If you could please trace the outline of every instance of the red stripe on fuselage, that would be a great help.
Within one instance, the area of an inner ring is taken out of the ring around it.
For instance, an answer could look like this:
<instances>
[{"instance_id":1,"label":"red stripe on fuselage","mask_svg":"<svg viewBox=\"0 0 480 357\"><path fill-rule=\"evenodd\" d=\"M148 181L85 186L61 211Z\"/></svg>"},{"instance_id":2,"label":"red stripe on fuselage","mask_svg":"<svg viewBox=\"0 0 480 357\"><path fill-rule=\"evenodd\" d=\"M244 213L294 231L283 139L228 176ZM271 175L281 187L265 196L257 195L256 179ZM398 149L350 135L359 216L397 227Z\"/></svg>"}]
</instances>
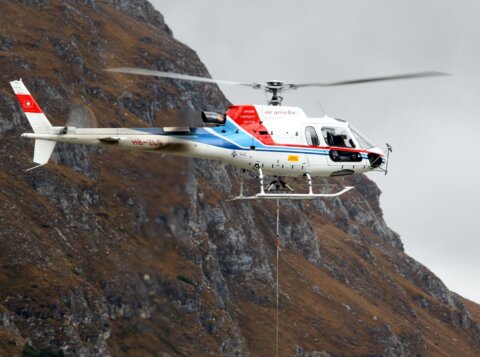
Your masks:
<instances>
[{"instance_id":1,"label":"red stripe on fuselage","mask_svg":"<svg viewBox=\"0 0 480 357\"><path fill-rule=\"evenodd\" d=\"M276 145L273 140L268 130L262 123L256 109L253 105L244 105L240 106L231 106L226 113L229 117L243 129L252 136L261 142L266 145Z\"/></svg>"},{"instance_id":2,"label":"red stripe on fuselage","mask_svg":"<svg viewBox=\"0 0 480 357\"><path fill-rule=\"evenodd\" d=\"M237 106L231 106L225 114L230 118L250 135L265 145L274 146L281 146L297 148L332 150L349 152L366 153L370 152L366 150L342 147L315 146L296 144L283 144L274 142L267 128L263 125L256 109L253 105L241 105Z\"/></svg>"},{"instance_id":3,"label":"red stripe on fuselage","mask_svg":"<svg viewBox=\"0 0 480 357\"><path fill-rule=\"evenodd\" d=\"M17 98L24 112L29 113L42 113L42 111L36 102L31 95L20 94L16 94Z\"/></svg>"}]
</instances>

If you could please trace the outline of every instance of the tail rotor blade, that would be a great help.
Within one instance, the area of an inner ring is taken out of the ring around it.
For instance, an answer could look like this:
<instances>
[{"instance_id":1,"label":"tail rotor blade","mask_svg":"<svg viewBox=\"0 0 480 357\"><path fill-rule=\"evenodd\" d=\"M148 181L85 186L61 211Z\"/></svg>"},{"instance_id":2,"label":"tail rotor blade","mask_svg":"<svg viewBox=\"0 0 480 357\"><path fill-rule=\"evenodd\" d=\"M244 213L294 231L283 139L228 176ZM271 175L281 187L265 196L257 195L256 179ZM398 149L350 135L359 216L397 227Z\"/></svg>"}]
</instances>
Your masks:
<instances>
[{"instance_id":1,"label":"tail rotor blade","mask_svg":"<svg viewBox=\"0 0 480 357\"><path fill-rule=\"evenodd\" d=\"M69 127L86 128L95 127L95 122L89 109L81 105L74 105L70 107L67 122L66 120L65 126Z\"/></svg>"}]
</instances>

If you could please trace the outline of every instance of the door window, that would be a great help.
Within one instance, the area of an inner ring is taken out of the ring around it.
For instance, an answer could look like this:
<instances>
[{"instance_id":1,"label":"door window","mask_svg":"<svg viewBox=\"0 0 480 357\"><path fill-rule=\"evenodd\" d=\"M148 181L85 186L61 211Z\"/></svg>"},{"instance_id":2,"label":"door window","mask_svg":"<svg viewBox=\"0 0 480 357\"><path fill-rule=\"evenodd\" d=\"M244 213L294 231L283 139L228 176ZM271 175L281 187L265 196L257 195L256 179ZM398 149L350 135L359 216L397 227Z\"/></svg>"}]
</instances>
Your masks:
<instances>
[{"instance_id":1,"label":"door window","mask_svg":"<svg viewBox=\"0 0 480 357\"><path fill-rule=\"evenodd\" d=\"M317 134L315 128L311 126L308 126L307 125L305 134L306 138L307 144L311 146L319 146L320 142Z\"/></svg>"},{"instance_id":2,"label":"door window","mask_svg":"<svg viewBox=\"0 0 480 357\"><path fill-rule=\"evenodd\" d=\"M328 146L343 147L350 148L354 148L356 147L351 135L346 128L338 127L323 127L321 130L324 139Z\"/></svg>"}]
</instances>

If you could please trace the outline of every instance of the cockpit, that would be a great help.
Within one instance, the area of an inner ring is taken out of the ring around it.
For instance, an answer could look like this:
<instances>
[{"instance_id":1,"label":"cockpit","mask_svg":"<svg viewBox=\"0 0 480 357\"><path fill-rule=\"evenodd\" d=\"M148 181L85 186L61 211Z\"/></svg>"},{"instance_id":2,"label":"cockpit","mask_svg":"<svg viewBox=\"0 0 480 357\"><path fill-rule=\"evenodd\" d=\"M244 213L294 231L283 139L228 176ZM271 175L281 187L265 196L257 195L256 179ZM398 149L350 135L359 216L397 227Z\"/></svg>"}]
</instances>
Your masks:
<instances>
[{"instance_id":1,"label":"cockpit","mask_svg":"<svg viewBox=\"0 0 480 357\"><path fill-rule=\"evenodd\" d=\"M347 128L341 127L322 127L321 132L327 146L344 147L351 148L355 148L356 146Z\"/></svg>"},{"instance_id":2,"label":"cockpit","mask_svg":"<svg viewBox=\"0 0 480 357\"><path fill-rule=\"evenodd\" d=\"M331 123L325 124L316 128L313 126L307 126L305 129L305 137L308 145L313 146L318 146L325 145L332 148L329 151L330 159L335 162L360 162L363 160L362 153L357 149L366 150L374 147L374 145L362 134L356 129L347 123L337 119L338 123ZM383 160L379 160L379 154L372 153L368 153L368 157L372 166L376 165L377 168ZM316 135L319 128L321 136Z\"/></svg>"}]
</instances>

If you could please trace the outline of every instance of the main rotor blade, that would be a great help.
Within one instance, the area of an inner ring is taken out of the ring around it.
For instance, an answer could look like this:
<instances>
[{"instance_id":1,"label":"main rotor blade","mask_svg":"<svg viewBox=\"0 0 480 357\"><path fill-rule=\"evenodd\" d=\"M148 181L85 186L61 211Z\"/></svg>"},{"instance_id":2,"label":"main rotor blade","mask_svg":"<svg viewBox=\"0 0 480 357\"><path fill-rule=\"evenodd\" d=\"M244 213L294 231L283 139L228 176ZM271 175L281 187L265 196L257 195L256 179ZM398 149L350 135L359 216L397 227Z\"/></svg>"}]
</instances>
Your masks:
<instances>
[{"instance_id":1,"label":"main rotor blade","mask_svg":"<svg viewBox=\"0 0 480 357\"><path fill-rule=\"evenodd\" d=\"M229 81L213 79L209 78L187 75L170 72L165 72L153 70L137 68L127 67L121 67L117 68L109 68L104 71L110 72L132 74L150 76L167 78L185 80L203 82L208 83L223 84L228 85L247 86L252 87L258 84L254 83L245 83Z\"/></svg>"},{"instance_id":2,"label":"main rotor blade","mask_svg":"<svg viewBox=\"0 0 480 357\"><path fill-rule=\"evenodd\" d=\"M304 87L326 87L346 85L358 84L374 82L409 79L431 77L442 76L446 76L451 74L440 72L432 72L422 72L407 74L389 76L375 77L360 79L343 81L327 83L312 83L292 84L292 89Z\"/></svg>"}]
</instances>

